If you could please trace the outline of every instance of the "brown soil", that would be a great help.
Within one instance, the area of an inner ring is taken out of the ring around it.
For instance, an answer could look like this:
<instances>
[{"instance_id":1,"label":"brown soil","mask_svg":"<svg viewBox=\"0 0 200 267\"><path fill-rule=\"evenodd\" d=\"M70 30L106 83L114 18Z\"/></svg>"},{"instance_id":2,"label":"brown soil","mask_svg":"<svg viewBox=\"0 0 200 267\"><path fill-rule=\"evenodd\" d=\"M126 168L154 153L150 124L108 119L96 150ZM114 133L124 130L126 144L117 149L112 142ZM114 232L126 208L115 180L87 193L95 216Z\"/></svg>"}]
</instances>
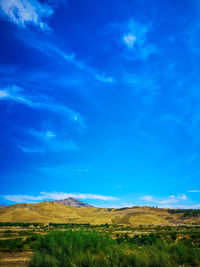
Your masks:
<instances>
[{"instance_id":1,"label":"brown soil","mask_svg":"<svg viewBox=\"0 0 200 267\"><path fill-rule=\"evenodd\" d=\"M32 254L32 252L0 252L0 266L7 267L28 267L29 265L30 258Z\"/></svg>"}]
</instances>

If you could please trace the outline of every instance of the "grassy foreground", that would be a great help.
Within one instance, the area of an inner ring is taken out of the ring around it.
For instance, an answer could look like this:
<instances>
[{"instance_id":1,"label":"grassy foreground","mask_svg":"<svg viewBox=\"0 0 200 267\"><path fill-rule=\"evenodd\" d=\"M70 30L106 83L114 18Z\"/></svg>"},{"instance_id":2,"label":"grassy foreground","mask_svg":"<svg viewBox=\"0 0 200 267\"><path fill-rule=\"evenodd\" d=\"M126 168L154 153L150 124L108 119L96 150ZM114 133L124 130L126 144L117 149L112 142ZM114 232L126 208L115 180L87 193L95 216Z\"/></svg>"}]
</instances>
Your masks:
<instances>
[{"instance_id":1,"label":"grassy foreground","mask_svg":"<svg viewBox=\"0 0 200 267\"><path fill-rule=\"evenodd\" d=\"M111 267L118 266L122 267L135 266L140 267L177 266L183 265L186 266L200 266L200 247L184 241L172 242L163 241L160 237L153 234L146 236L139 236L125 239L121 238L113 239L108 235L104 235L94 231L76 230L78 231L67 230L69 231L54 231L44 236L42 236L34 253L30 263L30 267L102 267Z\"/></svg>"}]
</instances>

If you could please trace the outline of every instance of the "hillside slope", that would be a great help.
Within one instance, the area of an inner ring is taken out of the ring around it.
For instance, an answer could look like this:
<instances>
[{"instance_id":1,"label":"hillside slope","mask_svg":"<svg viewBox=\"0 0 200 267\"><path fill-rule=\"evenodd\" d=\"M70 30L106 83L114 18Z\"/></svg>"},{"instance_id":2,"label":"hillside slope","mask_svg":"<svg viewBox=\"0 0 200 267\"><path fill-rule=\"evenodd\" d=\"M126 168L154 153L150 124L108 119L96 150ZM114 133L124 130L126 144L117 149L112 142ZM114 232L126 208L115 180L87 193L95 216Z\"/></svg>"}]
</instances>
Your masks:
<instances>
[{"instance_id":1,"label":"hillside slope","mask_svg":"<svg viewBox=\"0 0 200 267\"><path fill-rule=\"evenodd\" d=\"M152 224L157 225L167 225L189 223L200 223L200 217L193 217L184 219L181 213L175 214L169 213L167 209L162 209L146 207L135 207L126 209L112 209L89 207L82 207L78 208L72 207L55 202L40 202L42 203L30 204L19 204L10 206L2 207L0 210L0 222L38 222L47 223L51 222L56 223L79 223L102 224L108 223L109 224L139 225L148 225Z\"/></svg>"}]
</instances>

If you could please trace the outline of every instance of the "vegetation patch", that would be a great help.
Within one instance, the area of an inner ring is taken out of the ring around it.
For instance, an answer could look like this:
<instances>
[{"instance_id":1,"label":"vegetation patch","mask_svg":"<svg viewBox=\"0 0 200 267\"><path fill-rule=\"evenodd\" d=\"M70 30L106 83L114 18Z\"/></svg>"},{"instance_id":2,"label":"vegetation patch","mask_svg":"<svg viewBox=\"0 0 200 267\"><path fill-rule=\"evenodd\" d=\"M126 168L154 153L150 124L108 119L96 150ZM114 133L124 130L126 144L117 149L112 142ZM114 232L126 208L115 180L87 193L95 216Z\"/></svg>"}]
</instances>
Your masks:
<instances>
[{"instance_id":1,"label":"vegetation patch","mask_svg":"<svg viewBox=\"0 0 200 267\"><path fill-rule=\"evenodd\" d=\"M196 209L169 209L168 212L172 214L181 213L183 213L183 217L198 217L200 214L200 210Z\"/></svg>"},{"instance_id":2,"label":"vegetation patch","mask_svg":"<svg viewBox=\"0 0 200 267\"><path fill-rule=\"evenodd\" d=\"M113 239L107 235L103 235L97 232L80 230L76 231L68 230L66 231L54 231L41 238L30 262L30 266L35 267L61 267L65 266L70 267L107 267L118 266L122 267L135 266L140 267L173 266L179 266L184 264L187 266L200 266L200 258L199 247L181 241L168 243L163 241L159 236L153 235L139 236L131 238L121 239Z\"/></svg>"}]
</instances>

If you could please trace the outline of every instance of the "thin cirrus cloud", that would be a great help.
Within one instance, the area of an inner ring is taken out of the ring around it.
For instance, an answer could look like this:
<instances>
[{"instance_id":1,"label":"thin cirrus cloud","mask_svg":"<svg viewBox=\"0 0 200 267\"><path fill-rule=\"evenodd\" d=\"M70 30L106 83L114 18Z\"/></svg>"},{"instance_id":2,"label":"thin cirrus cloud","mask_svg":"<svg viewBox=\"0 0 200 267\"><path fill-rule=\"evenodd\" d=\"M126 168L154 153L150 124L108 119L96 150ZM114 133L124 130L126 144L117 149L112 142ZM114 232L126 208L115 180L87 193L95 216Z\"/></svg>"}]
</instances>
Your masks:
<instances>
[{"instance_id":1,"label":"thin cirrus cloud","mask_svg":"<svg viewBox=\"0 0 200 267\"><path fill-rule=\"evenodd\" d=\"M52 15L54 11L50 5L43 3L43 4L36 0L1 0L0 2L1 16L6 19L16 24L21 27L26 27L31 24L39 28L40 30L45 31L50 31L51 29L47 23L46 20Z\"/></svg>"},{"instance_id":2,"label":"thin cirrus cloud","mask_svg":"<svg viewBox=\"0 0 200 267\"><path fill-rule=\"evenodd\" d=\"M56 47L51 45L47 45L46 47L51 51L55 52L58 55L63 59L68 62L72 64L78 68L85 71L90 74L98 81L104 83L114 83L116 82L115 78L108 76L104 73L101 73L96 69L88 65L84 62L77 59L74 53L70 54L68 54L64 52Z\"/></svg>"},{"instance_id":3,"label":"thin cirrus cloud","mask_svg":"<svg viewBox=\"0 0 200 267\"><path fill-rule=\"evenodd\" d=\"M44 131L37 131L33 129L31 129L30 132L30 134L34 135L36 137L45 141L50 141L56 138L56 134L52 131L48 130Z\"/></svg>"},{"instance_id":4,"label":"thin cirrus cloud","mask_svg":"<svg viewBox=\"0 0 200 267\"><path fill-rule=\"evenodd\" d=\"M79 150L79 148L76 143L71 140L63 141L56 140L56 141L47 142L39 146L33 146L29 144L26 144L20 145L17 147L25 153L31 154L40 153L44 153L47 151L55 152L68 151L75 151Z\"/></svg>"},{"instance_id":5,"label":"thin cirrus cloud","mask_svg":"<svg viewBox=\"0 0 200 267\"><path fill-rule=\"evenodd\" d=\"M105 73L100 71L96 68L92 67L82 60L79 60L75 54L75 53L71 52L66 53L66 52L60 49L56 46L47 42L41 42L37 40L26 38L24 38L20 35L17 36L22 39L27 45L33 47L54 60L57 61L61 59L65 62L71 64L77 68L83 71L92 77L97 81L103 83L107 83L109 84L116 83L116 79L114 77L110 76Z\"/></svg>"},{"instance_id":6,"label":"thin cirrus cloud","mask_svg":"<svg viewBox=\"0 0 200 267\"><path fill-rule=\"evenodd\" d=\"M63 117L63 116L68 117L69 120L77 124L82 128L86 128L85 124L84 119L81 114L66 106L61 104L59 104L52 99L51 99L47 96L38 95L37 97L33 97L29 95L29 96L24 94L22 88L15 85L12 86L2 90L0 90L0 101L7 100L16 102L27 106L34 109L46 110L54 113L58 114Z\"/></svg>"},{"instance_id":7,"label":"thin cirrus cloud","mask_svg":"<svg viewBox=\"0 0 200 267\"><path fill-rule=\"evenodd\" d=\"M30 133L33 135L44 142L47 149L48 150L55 152L66 151L70 150L74 151L79 150L79 149L76 143L75 143L71 140L64 140L62 141L57 139L56 134L52 131L47 130L43 132L36 131L32 129L31 128Z\"/></svg>"},{"instance_id":8,"label":"thin cirrus cloud","mask_svg":"<svg viewBox=\"0 0 200 267\"><path fill-rule=\"evenodd\" d=\"M71 176L78 175L82 175L86 174L91 170L91 166L71 165L55 165L57 166L49 167L43 167L39 169L41 172L49 176L62 175L66 175L66 174Z\"/></svg>"},{"instance_id":9,"label":"thin cirrus cloud","mask_svg":"<svg viewBox=\"0 0 200 267\"><path fill-rule=\"evenodd\" d=\"M141 197L141 199L149 203L160 204L162 205L167 204L173 204L178 202L181 201L187 200L187 196L184 194L178 194L177 196L173 195L171 195L166 198L157 199L150 195L148 195Z\"/></svg>"},{"instance_id":10,"label":"thin cirrus cloud","mask_svg":"<svg viewBox=\"0 0 200 267\"><path fill-rule=\"evenodd\" d=\"M190 190L187 192L192 193L200 193L200 190Z\"/></svg>"},{"instance_id":11,"label":"thin cirrus cloud","mask_svg":"<svg viewBox=\"0 0 200 267\"><path fill-rule=\"evenodd\" d=\"M37 147L33 146L35 147L31 146L33 147L28 146L20 145L17 147L25 153L31 154L38 153L44 153L45 151L45 149L40 147Z\"/></svg>"},{"instance_id":12,"label":"thin cirrus cloud","mask_svg":"<svg viewBox=\"0 0 200 267\"><path fill-rule=\"evenodd\" d=\"M37 131L33 129L32 128L29 132L29 134L33 136L37 139L39 140L40 144L39 146L35 146L28 144L19 145L18 148L22 150L25 153L44 153L47 151L57 152L64 151L75 151L79 150L79 149L76 143L75 143L71 140L58 140L55 133L54 132L49 130L43 131Z\"/></svg>"},{"instance_id":13,"label":"thin cirrus cloud","mask_svg":"<svg viewBox=\"0 0 200 267\"><path fill-rule=\"evenodd\" d=\"M41 192L39 196L21 195L4 195L3 198L9 201L11 201L17 203L33 203L44 200L56 200L65 199L71 197L81 199L92 199L108 201L114 201L119 199L112 196L109 196L93 194L89 194L73 193L69 193L59 192L61 193L53 192L54 193Z\"/></svg>"}]
</instances>

